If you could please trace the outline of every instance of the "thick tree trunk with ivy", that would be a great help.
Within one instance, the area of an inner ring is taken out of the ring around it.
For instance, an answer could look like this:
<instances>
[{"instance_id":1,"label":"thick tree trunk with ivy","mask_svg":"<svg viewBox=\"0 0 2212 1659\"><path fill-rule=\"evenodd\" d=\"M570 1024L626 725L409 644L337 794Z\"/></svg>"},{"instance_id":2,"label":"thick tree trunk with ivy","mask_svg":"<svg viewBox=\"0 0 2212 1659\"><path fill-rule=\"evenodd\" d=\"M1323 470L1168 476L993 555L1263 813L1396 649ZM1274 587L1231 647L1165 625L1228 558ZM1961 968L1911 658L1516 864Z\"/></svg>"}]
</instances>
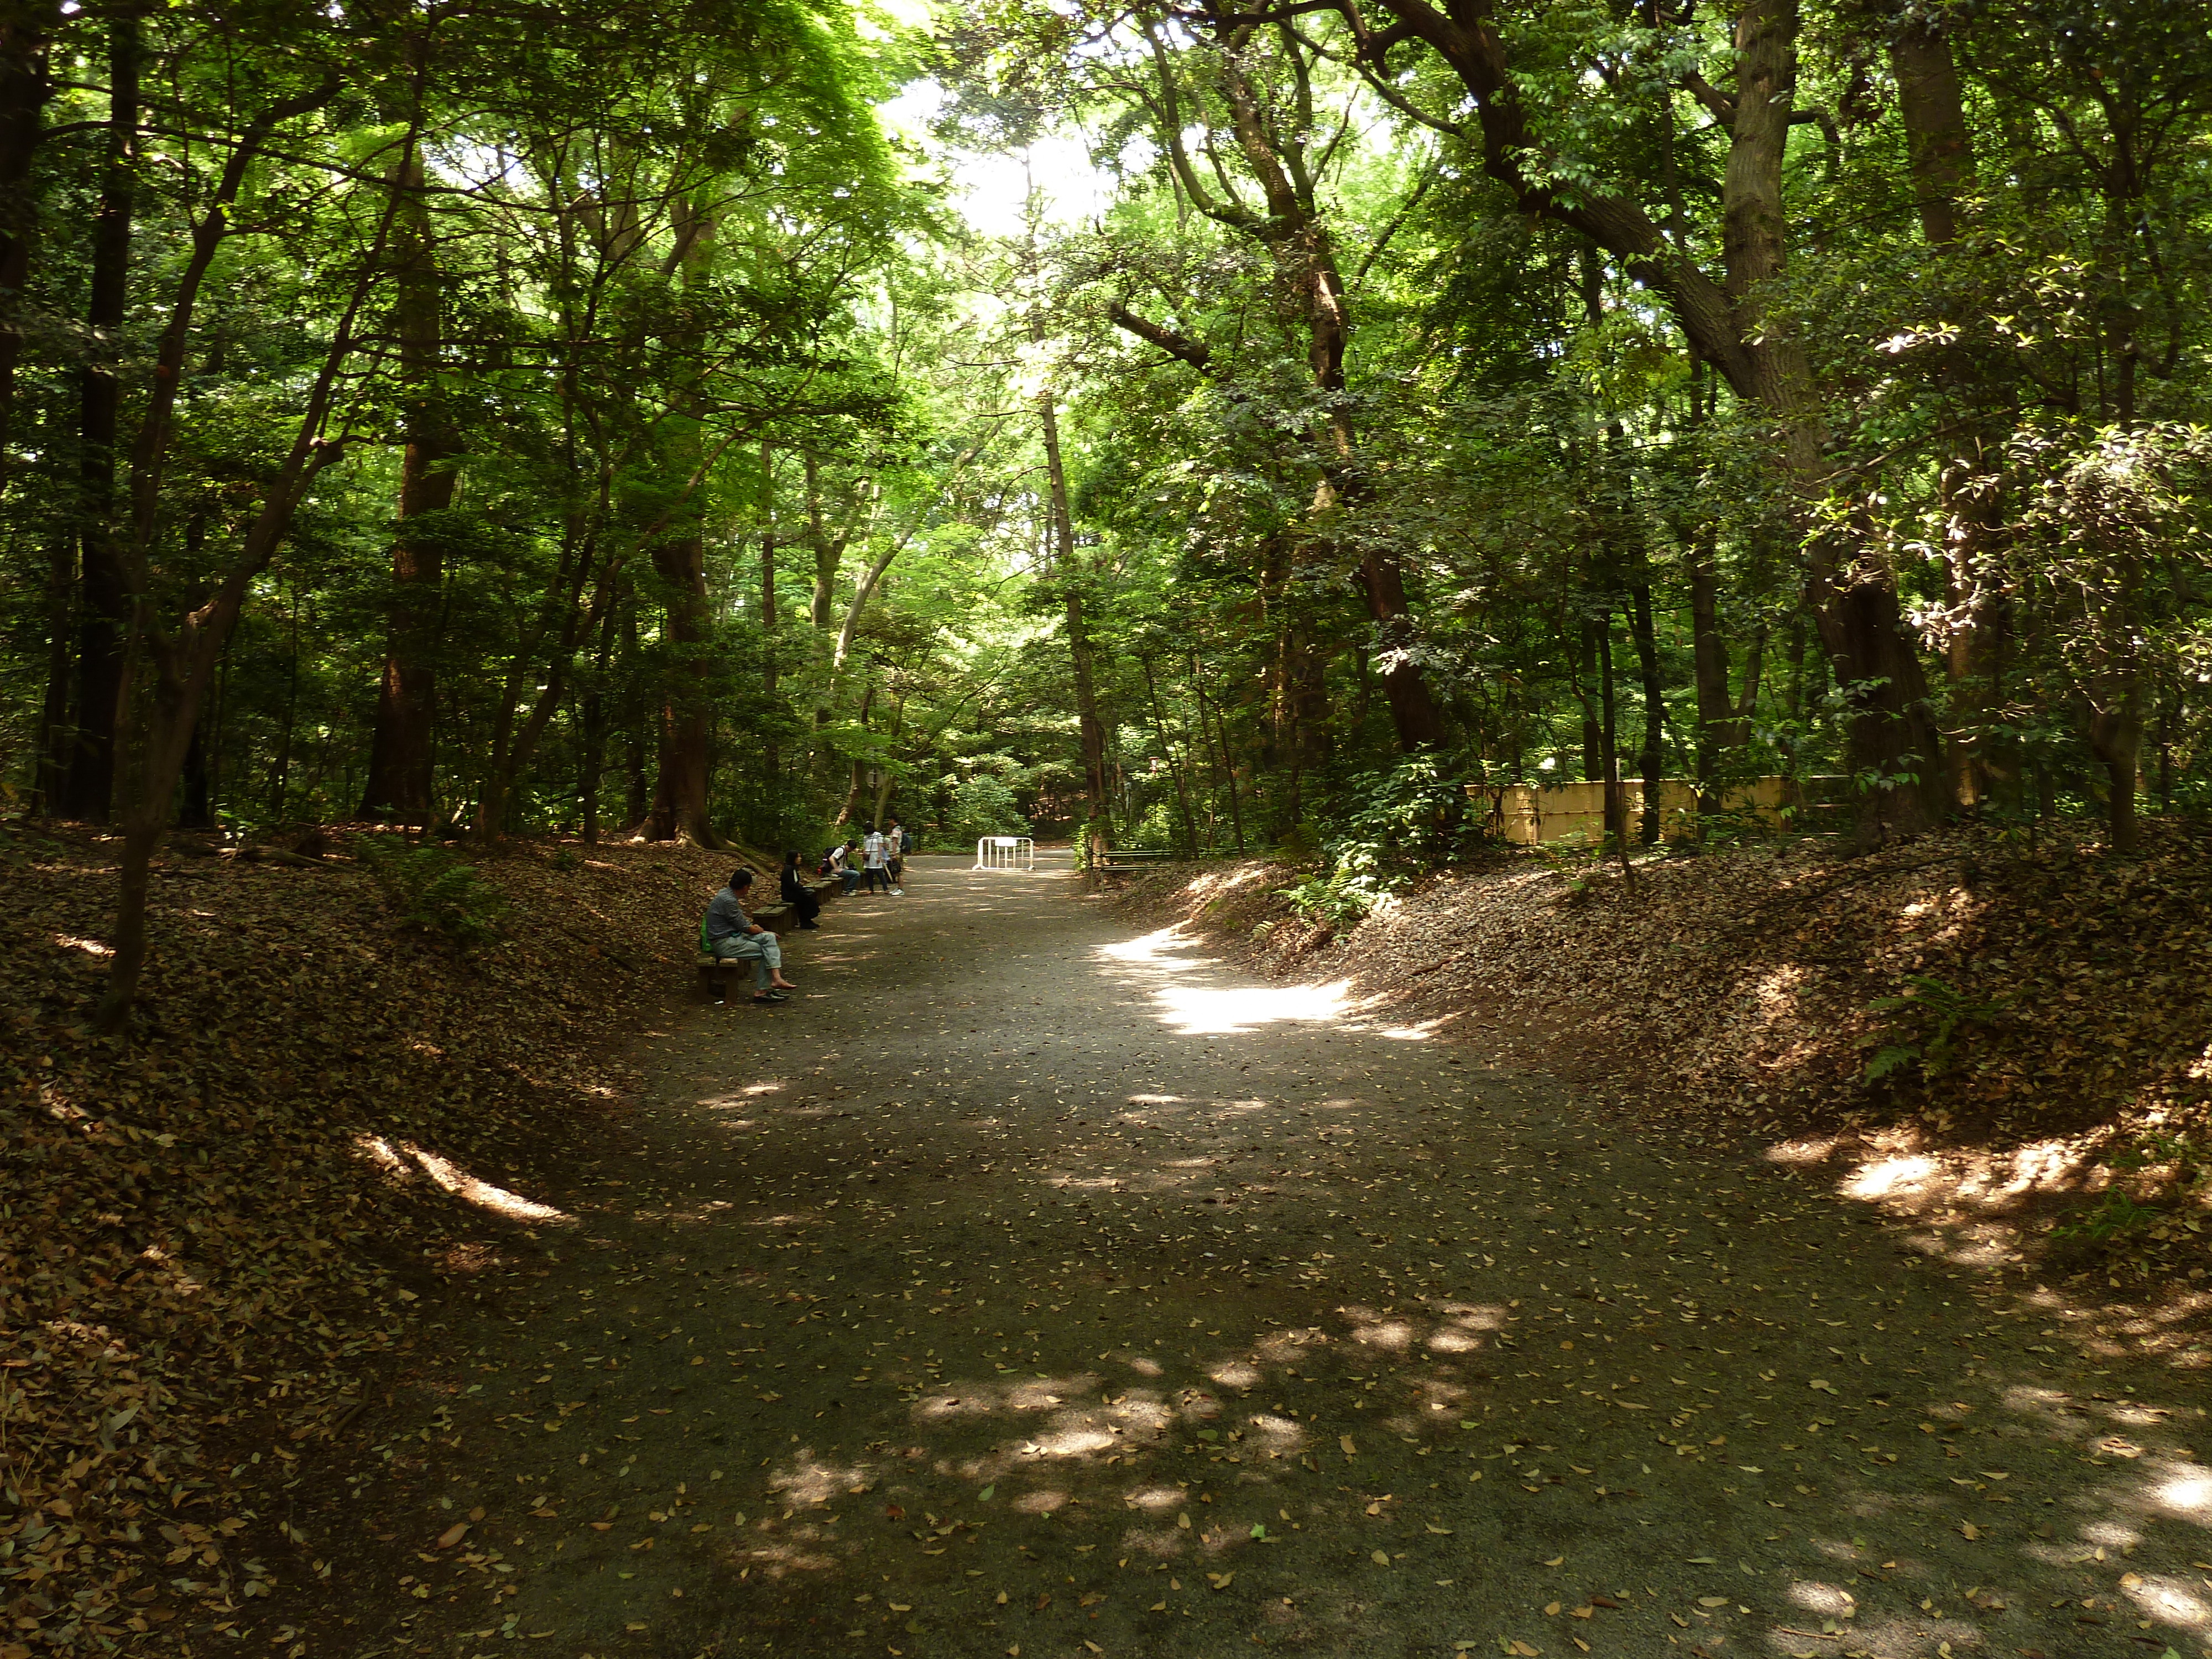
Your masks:
<instances>
[{"instance_id":1,"label":"thick tree trunk with ivy","mask_svg":"<svg viewBox=\"0 0 2212 1659\"><path fill-rule=\"evenodd\" d=\"M404 441L392 561L392 602L361 815L415 825L427 824L434 809L433 782L436 659L444 558L437 516L452 507L462 445L446 404L438 368L442 330L441 278L432 228L422 193L426 180L420 154L410 154L401 163L395 185L399 198L393 258L393 327L398 343Z\"/></svg>"}]
</instances>

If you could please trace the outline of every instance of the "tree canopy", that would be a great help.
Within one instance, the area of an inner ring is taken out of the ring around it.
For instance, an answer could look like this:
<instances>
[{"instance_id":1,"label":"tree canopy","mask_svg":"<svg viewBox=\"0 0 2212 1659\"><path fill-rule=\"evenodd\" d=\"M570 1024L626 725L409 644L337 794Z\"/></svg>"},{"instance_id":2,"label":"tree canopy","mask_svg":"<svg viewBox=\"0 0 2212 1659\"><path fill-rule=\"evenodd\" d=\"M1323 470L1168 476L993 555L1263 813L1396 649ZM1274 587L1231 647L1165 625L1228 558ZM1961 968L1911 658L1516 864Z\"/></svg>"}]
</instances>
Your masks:
<instances>
[{"instance_id":1,"label":"tree canopy","mask_svg":"<svg viewBox=\"0 0 2212 1659\"><path fill-rule=\"evenodd\" d=\"M1359 877L1378 856L1435 861L1480 838L1485 787L1601 781L1610 845L1657 842L1662 779L1695 781L1699 837L1741 830L1743 784L1784 778L1794 808L1866 842L1954 817L2100 813L2124 852L2141 810L2197 811L2212 791L2212 526L2207 522L2212 42L2203 9L2162 0L1747 0L1731 9L1366 0L1119 8L1002 0L927 18L778 0L593 8L88 4L20 8L0 30L0 514L8 547L0 771L21 810L114 824L125 851L111 1018L137 983L149 860L173 825L241 836L338 820L482 842L543 832L820 850L894 812L945 844L1024 827L1193 853L1289 847Z\"/></svg>"}]
</instances>

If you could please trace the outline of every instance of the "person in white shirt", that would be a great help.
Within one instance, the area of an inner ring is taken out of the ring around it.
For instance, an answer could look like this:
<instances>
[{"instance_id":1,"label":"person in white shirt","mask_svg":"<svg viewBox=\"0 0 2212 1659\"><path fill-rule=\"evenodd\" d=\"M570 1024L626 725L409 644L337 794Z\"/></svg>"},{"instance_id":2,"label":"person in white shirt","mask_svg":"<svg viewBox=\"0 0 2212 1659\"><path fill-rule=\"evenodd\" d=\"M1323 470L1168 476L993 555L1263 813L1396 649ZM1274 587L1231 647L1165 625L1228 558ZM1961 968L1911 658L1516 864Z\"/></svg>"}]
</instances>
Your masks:
<instances>
[{"instance_id":1,"label":"person in white shirt","mask_svg":"<svg viewBox=\"0 0 2212 1659\"><path fill-rule=\"evenodd\" d=\"M863 846L865 890L873 894L879 880L887 894L891 885L887 866L887 839L879 832L872 830L866 835Z\"/></svg>"},{"instance_id":2,"label":"person in white shirt","mask_svg":"<svg viewBox=\"0 0 2212 1659\"><path fill-rule=\"evenodd\" d=\"M899 820L894 818L884 836L886 847L886 870L892 896L903 896L902 890L906 852L911 838L904 831Z\"/></svg>"}]
</instances>

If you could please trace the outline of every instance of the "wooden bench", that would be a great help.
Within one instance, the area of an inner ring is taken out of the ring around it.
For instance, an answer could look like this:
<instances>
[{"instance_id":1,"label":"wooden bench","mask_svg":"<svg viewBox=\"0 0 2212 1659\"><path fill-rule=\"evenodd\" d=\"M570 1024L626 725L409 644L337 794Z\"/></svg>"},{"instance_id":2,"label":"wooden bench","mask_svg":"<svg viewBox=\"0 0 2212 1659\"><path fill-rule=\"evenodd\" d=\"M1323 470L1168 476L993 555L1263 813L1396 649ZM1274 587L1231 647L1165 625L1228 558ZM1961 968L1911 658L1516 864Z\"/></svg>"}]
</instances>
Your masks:
<instances>
[{"instance_id":1,"label":"wooden bench","mask_svg":"<svg viewBox=\"0 0 2212 1659\"><path fill-rule=\"evenodd\" d=\"M1156 862L1173 860L1180 856L1174 852L1160 849L1108 848L1105 852L1104 861L1090 866L1097 873L1135 873Z\"/></svg>"}]
</instances>

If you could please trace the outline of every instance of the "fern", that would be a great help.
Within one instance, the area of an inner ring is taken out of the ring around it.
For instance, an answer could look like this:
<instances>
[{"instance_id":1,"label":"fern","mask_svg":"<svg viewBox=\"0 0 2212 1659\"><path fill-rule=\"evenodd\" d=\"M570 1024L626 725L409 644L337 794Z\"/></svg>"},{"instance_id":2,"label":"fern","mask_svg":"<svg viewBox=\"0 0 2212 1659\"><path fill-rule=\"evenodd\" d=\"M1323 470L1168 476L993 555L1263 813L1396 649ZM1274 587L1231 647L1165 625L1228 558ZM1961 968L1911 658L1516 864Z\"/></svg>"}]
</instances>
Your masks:
<instances>
[{"instance_id":1,"label":"fern","mask_svg":"<svg viewBox=\"0 0 2212 1659\"><path fill-rule=\"evenodd\" d=\"M509 905L504 896L483 880L476 870L439 848L404 846L384 836L364 836L355 842L355 854L368 866L398 908L404 924L441 936L469 948L489 944L500 938Z\"/></svg>"},{"instance_id":2,"label":"fern","mask_svg":"<svg viewBox=\"0 0 2212 1659\"><path fill-rule=\"evenodd\" d=\"M1949 1070L1955 1058L1959 1036L1966 1028L1990 1024L2000 1018L2009 999L1978 1001L1941 977L1915 973L1905 976L1904 994L1874 1000L1869 1006L1869 1012L1905 1016L1883 1034L1890 1039L1869 1061L1863 1073L1869 1082L1880 1080L1909 1066L1917 1066L1923 1078L1933 1079Z\"/></svg>"}]
</instances>

